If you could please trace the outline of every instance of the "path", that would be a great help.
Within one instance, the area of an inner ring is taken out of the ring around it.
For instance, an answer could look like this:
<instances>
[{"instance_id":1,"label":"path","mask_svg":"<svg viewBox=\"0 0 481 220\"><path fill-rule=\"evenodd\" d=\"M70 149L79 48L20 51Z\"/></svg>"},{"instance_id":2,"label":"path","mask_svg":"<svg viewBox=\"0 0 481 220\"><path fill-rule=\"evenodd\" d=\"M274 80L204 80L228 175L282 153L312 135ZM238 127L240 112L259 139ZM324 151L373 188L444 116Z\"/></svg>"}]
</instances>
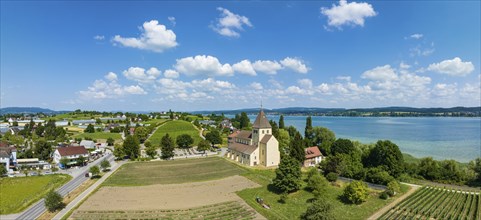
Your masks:
<instances>
[{"instance_id":1,"label":"path","mask_svg":"<svg viewBox=\"0 0 481 220\"><path fill-rule=\"evenodd\" d=\"M404 184L411 186L411 188L406 193L401 196L397 198L392 202L386 206L385 206L379 210L367 219L373 220L377 219L382 216L385 212L387 212L391 209L396 205L402 201L417 190L417 189L422 186L413 184L401 183Z\"/></svg>"},{"instance_id":2,"label":"path","mask_svg":"<svg viewBox=\"0 0 481 220\"><path fill-rule=\"evenodd\" d=\"M61 219L63 217L74 208L90 194L111 175L123 164L126 162L122 161L121 161L112 166L112 169L98 180L86 190L83 192L72 201L63 209L55 216L52 218L56 220Z\"/></svg>"}]
</instances>

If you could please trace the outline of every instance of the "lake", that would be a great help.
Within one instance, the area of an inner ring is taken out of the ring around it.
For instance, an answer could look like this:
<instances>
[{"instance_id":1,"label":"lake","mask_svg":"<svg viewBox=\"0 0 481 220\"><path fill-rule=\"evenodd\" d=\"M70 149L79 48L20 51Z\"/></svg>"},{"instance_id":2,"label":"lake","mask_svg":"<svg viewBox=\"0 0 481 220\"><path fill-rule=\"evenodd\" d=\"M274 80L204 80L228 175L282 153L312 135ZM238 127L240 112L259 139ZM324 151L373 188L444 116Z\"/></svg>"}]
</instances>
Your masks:
<instances>
[{"instance_id":1,"label":"lake","mask_svg":"<svg viewBox=\"0 0 481 220\"><path fill-rule=\"evenodd\" d=\"M436 159L453 159L462 162L467 162L481 156L481 118L433 117L332 117L312 116L312 122L313 126L321 126L326 127L335 132L337 138L346 138L359 141L363 143L373 143L379 140L390 140L399 146L401 151L412 155L416 157L425 157L430 156ZM284 121L286 126L295 126L303 135L307 116L284 116ZM279 122L279 115L267 115L268 119ZM256 115L248 115L252 123L255 119ZM235 117L230 115L226 117Z\"/></svg>"}]
</instances>

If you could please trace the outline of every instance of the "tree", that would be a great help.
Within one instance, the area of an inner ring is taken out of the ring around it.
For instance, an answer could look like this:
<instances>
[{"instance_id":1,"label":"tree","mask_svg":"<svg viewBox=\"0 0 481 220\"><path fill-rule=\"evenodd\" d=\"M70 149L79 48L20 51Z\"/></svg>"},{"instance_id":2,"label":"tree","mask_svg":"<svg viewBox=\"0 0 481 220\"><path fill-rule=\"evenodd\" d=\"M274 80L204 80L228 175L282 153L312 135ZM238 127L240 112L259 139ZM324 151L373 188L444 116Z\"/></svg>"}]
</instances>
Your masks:
<instances>
[{"instance_id":1,"label":"tree","mask_svg":"<svg viewBox=\"0 0 481 220\"><path fill-rule=\"evenodd\" d=\"M277 123L273 120L269 120L270 126L271 124L272 131L272 135L277 138L278 138L279 134L279 129Z\"/></svg>"},{"instance_id":2,"label":"tree","mask_svg":"<svg viewBox=\"0 0 481 220\"><path fill-rule=\"evenodd\" d=\"M109 137L106 142L107 142L108 147L109 146L113 146L115 141L112 137Z\"/></svg>"},{"instance_id":3,"label":"tree","mask_svg":"<svg viewBox=\"0 0 481 220\"><path fill-rule=\"evenodd\" d=\"M66 168L67 168L67 167L69 164L70 160L67 158L64 157L60 159L59 163L62 164L63 167Z\"/></svg>"},{"instance_id":4,"label":"tree","mask_svg":"<svg viewBox=\"0 0 481 220\"><path fill-rule=\"evenodd\" d=\"M367 162L369 167L383 166L386 171L393 177L398 177L403 172L404 168L404 161L403 156L397 145L388 140L379 140L369 154Z\"/></svg>"},{"instance_id":5,"label":"tree","mask_svg":"<svg viewBox=\"0 0 481 220\"><path fill-rule=\"evenodd\" d=\"M288 193L296 191L300 188L301 182L301 171L300 166L297 160L289 156L282 158L278 168L276 170L276 176L273 180L273 185L279 190L284 193Z\"/></svg>"},{"instance_id":6,"label":"tree","mask_svg":"<svg viewBox=\"0 0 481 220\"><path fill-rule=\"evenodd\" d=\"M311 116L307 116L306 119L305 133L304 138L306 139L306 143L308 146L309 147L312 145L311 141L313 137L313 133L312 120Z\"/></svg>"},{"instance_id":7,"label":"tree","mask_svg":"<svg viewBox=\"0 0 481 220\"><path fill-rule=\"evenodd\" d=\"M144 141L148 138L149 132L147 128L143 127L137 127L136 129L135 127L134 136L141 142L139 143L144 143Z\"/></svg>"},{"instance_id":8,"label":"tree","mask_svg":"<svg viewBox=\"0 0 481 220\"><path fill-rule=\"evenodd\" d=\"M84 131L86 133L94 133L95 131L94 125L91 124L90 123Z\"/></svg>"},{"instance_id":9,"label":"tree","mask_svg":"<svg viewBox=\"0 0 481 220\"><path fill-rule=\"evenodd\" d=\"M1 177L7 174L8 172L8 171L4 165L2 164L0 164L0 177Z\"/></svg>"},{"instance_id":10,"label":"tree","mask_svg":"<svg viewBox=\"0 0 481 220\"><path fill-rule=\"evenodd\" d=\"M299 132L298 131L291 142L290 150L289 153L290 157L294 158L298 163L299 164L303 163L305 159L305 151L303 141L301 136Z\"/></svg>"},{"instance_id":11,"label":"tree","mask_svg":"<svg viewBox=\"0 0 481 220\"><path fill-rule=\"evenodd\" d=\"M190 135L186 134L182 134L178 136L177 135L176 142L179 148L189 148L194 142L193 138Z\"/></svg>"},{"instance_id":12,"label":"tree","mask_svg":"<svg viewBox=\"0 0 481 220\"><path fill-rule=\"evenodd\" d=\"M156 157L157 153L156 147L152 146L149 146L145 148L146 150L146 154L153 159Z\"/></svg>"},{"instance_id":13,"label":"tree","mask_svg":"<svg viewBox=\"0 0 481 220\"><path fill-rule=\"evenodd\" d=\"M92 166L91 168L90 166L89 172L92 173L92 177L95 177L99 175L100 173L100 168L97 166Z\"/></svg>"},{"instance_id":14,"label":"tree","mask_svg":"<svg viewBox=\"0 0 481 220\"><path fill-rule=\"evenodd\" d=\"M197 150L199 151L203 151L204 155L205 153L205 151L210 149L211 147L209 141L205 140L201 140L198 145Z\"/></svg>"},{"instance_id":15,"label":"tree","mask_svg":"<svg viewBox=\"0 0 481 220\"><path fill-rule=\"evenodd\" d=\"M174 114L173 113L169 108L169 116L172 121L174 118Z\"/></svg>"},{"instance_id":16,"label":"tree","mask_svg":"<svg viewBox=\"0 0 481 220\"><path fill-rule=\"evenodd\" d=\"M348 201L354 204L359 204L367 200L368 194L368 189L367 184L361 181L354 180L349 184L345 187L343 194L344 198Z\"/></svg>"},{"instance_id":17,"label":"tree","mask_svg":"<svg viewBox=\"0 0 481 220\"><path fill-rule=\"evenodd\" d=\"M290 137L288 131L287 131L283 129L279 129L279 135L277 138L277 139L279 143L279 149L281 157L289 153L289 151Z\"/></svg>"},{"instance_id":18,"label":"tree","mask_svg":"<svg viewBox=\"0 0 481 220\"><path fill-rule=\"evenodd\" d=\"M45 197L45 206L50 212L54 212L65 207L65 204L63 203L63 199L61 195L59 193L52 190L48 192Z\"/></svg>"},{"instance_id":19,"label":"tree","mask_svg":"<svg viewBox=\"0 0 481 220\"><path fill-rule=\"evenodd\" d=\"M327 179L318 172L317 172L311 176L308 180L308 187L310 188L314 195L316 199L319 199L325 193L327 189L328 183Z\"/></svg>"},{"instance_id":20,"label":"tree","mask_svg":"<svg viewBox=\"0 0 481 220\"><path fill-rule=\"evenodd\" d=\"M481 158L476 158L475 160L471 161L470 162L468 166L470 170L475 171L473 172L477 175L476 176L475 180L481 183Z\"/></svg>"},{"instance_id":21,"label":"tree","mask_svg":"<svg viewBox=\"0 0 481 220\"><path fill-rule=\"evenodd\" d=\"M386 185L390 182L394 180L394 179L388 172L384 170L380 167L372 167L367 170L365 180L369 182L377 184Z\"/></svg>"},{"instance_id":22,"label":"tree","mask_svg":"<svg viewBox=\"0 0 481 220\"><path fill-rule=\"evenodd\" d=\"M40 138L35 145L35 151L34 149L35 155L35 156L39 158L40 160L44 160L46 161L51 159L52 149L50 143L47 142L44 138Z\"/></svg>"},{"instance_id":23,"label":"tree","mask_svg":"<svg viewBox=\"0 0 481 220\"><path fill-rule=\"evenodd\" d=\"M105 159L100 163L100 165L101 167L103 171L104 171L111 167L111 165L109 161Z\"/></svg>"},{"instance_id":24,"label":"tree","mask_svg":"<svg viewBox=\"0 0 481 220\"><path fill-rule=\"evenodd\" d=\"M337 181L338 177L338 174L333 172L329 172L326 176L326 178L329 182L333 182Z\"/></svg>"},{"instance_id":25,"label":"tree","mask_svg":"<svg viewBox=\"0 0 481 220\"><path fill-rule=\"evenodd\" d=\"M207 132L205 139L211 143L213 147L216 144L220 144L222 143L222 139L221 135L218 130L215 129L208 133Z\"/></svg>"},{"instance_id":26,"label":"tree","mask_svg":"<svg viewBox=\"0 0 481 220\"><path fill-rule=\"evenodd\" d=\"M331 155L344 154L351 154L355 152L356 150L356 149L353 144L349 139L345 139L339 138L332 144L331 149Z\"/></svg>"},{"instance_id":27,"label":"tree","mask_svg":"<svg viewBox=\"0 0 481 220\"><path fill-rule=\"evenodd\" d=\"M334 142L336 139L334 132L333 133L330 129L323 127L313 127L312 130L312 136L311 141L312 145L314 145L318 146L323 155L326 156L330 155L330 150L331 146Z\"/></svg>"},{"instance_id":28,"label":"tree","mask_svg":"<svg viewBox=\"0 0 481 220\"><path fill-rule=\"evenodd\" d=\"M166 135L162 137L160 145L161 145L161 155L162 159L168 159L173 157L174 155L174 143L172 139L169 135L168 132Z\"/></svg>"},{"instance_id":29,"label":"tree","mask_svg":"<svg viewBox=\"0 0 481 220\"><path fill-rule=\"evenodd\" d=\"M241 112L240 119L239 118L239 123L240 129L247 128L249 127L250 120L247 115L246 112Z\"/></svg>"},{"instance_id":30,"label":"tree","mask_svg":"<svg viewBox=\"0 0 481 220\"><path fill-rule=\"evenodd\" d=\"M318 199L310 205L307 209L305 213L304 213L299 217L303 220L332 220L336 219L332 212L332 205L328 203L323 199Z\"/></svg>"},{"instance_id":31,"label":"tree","mask_svg":"<svg viewBox=\"0 0 481 220\"><path fill-rule=\"evenodd\" d=\"M436 161L431 157L426 157L428 158L422 158L419 163L418 169L419 171L419 175L423 176L426 179L431 180L435 180L440 179L441 174L440 173L440 166L438 162Z\"/></svg>"},{"instance_id":32,"label":"tree","mask_svg":"<svg viewBox=\"0 0 481 220\"><path fill-rule=\"evenodd\" d=\"M85 162L85 160L86 158L82 156L80 156L76 159L77 165L82 166L84 166Z\"/></svg>"},{"instance_id":33,"label":"tree","mask_svg":"<svg viewBox=\"0 0 481 220\"><path fill-rule=\"evenodd\" d=\"M399 181L393 180L391 181L387 184L387 189L388 189L390 193L393 193L390 196L396 195L395 194L400 192L400 186L398 182Z\"/></svg>"},{"instance_id":34,"label":"tree","mask_svg":"<svg viewBox=\"0 0 481 220\"><path fill-rule=\"evenodd\" d=\"M118 144L115 144L114 149L113 155L117 158L123 158L125 155L125 153L124 153L122 145Z\"/></svg>"},{"instance_id":35,"label":"tree","mask_svg":"<svg viewBox=\"0 0 481 220\"><path fill-rule=\"evenodd\" d=\"M127 135L127 136L124 141L122 148L125 155L129 157L131 159L135 159L139 157L140 153L140 144L138 140L135 136Z\"/></svg>"},{"instance_id":36,"label":"tree","mask_svg":"<svg viewBox=\"0 0 481 220\"><path fill-rule=\"evenodd\" d=\"M282 115L280 115L279 122L279 129L284 129L285 127L284 120L284 116Z\"/></svg>"}]
</instances>

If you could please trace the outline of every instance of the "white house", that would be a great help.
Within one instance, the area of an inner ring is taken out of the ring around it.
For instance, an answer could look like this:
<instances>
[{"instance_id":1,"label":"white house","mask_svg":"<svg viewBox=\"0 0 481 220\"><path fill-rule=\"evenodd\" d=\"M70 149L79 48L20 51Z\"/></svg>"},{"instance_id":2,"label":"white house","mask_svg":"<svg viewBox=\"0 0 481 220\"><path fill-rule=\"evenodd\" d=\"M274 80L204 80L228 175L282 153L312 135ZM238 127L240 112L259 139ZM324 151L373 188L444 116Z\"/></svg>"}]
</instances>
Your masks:
<instances>
[{"instance_id":1,"label":"white house","mask_svg":"<svg viewBox=\"0 0 481 220\"><path fill-rule=\"evenodd\" d=\"M253 131L242 131L234 133L230 136L231 140L228 144L228 150L227 157L240 163L250 166L254 166L259 165L267 167L276 167L280 162L280 154L278 146L279 144L276 138L272 134L272 128L263 110L261 109L253 125Z\"/></svg>"},{"instance_id":2,"label":"white house","mask_svg":"<svg viewBox=\"0 0 481 220\"><path fill-rule=\"evenodd\" d=\"M86 160L89 156L88 152L84 146L70 146L68 147L60 147L55 150L53 158L54 162L58 164L62 167L63 166L59 163L62 158L66 158L70 160L70 162L68 162L68 166L69 165L77 163L77 159L81 156L85 158Z\"/></svg>"},{"instance_id":3,"label":"white house","mask_svg":"<svg viewBox=\"0 0 481 220\"><path fill-rule=\"evenodd\" d=\"M9 174L13 172L13 168L16 166L17 162L17 155L16 148L12 146L10 146L6 143L4 142L0 142L0 165L1 165L5 166Z\"/></svg>"},{"instance_id":4,"label":"white house","mask_svg":"<svg viewBox=\"0 0 481 220\"><path fill-rule=\"evenodd\" d=\"M96 149L96 145L93 141L89 140L83 140L80 142L80 146L83 146L88 149Z\"/></svg>"},{"instance_id":5,"label":"white house","mask_svg":"<svg viewBox=\"0 0 481 220\"><path fill-rule=\"evenodd\" d=\"M324 157L317 146L313 146L305 149L305 156L304 167L313 167L320 163L323 159Z\"/></svg>"}]
</instances>

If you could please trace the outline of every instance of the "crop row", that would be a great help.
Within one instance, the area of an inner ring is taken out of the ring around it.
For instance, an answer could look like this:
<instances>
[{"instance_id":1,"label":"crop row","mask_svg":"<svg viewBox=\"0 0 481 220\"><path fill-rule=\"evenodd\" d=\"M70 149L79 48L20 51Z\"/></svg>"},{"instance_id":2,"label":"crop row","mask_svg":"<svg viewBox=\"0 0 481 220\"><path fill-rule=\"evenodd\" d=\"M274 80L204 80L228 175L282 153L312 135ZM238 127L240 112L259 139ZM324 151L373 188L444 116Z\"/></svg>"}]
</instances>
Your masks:
<instances>
[{"instance_id":1,"label":"crop row","mask_svg":"<svg viewBox=\"0 0 481 220\"><path fill-rule=\"evenodd\" d=\"M432 219L438 219L481 220L481 193L477 192L463 192L439 188L427 187L423 187L402 201L387 212L382 215L379 219Z\"/></svg>"}]
</instances>

